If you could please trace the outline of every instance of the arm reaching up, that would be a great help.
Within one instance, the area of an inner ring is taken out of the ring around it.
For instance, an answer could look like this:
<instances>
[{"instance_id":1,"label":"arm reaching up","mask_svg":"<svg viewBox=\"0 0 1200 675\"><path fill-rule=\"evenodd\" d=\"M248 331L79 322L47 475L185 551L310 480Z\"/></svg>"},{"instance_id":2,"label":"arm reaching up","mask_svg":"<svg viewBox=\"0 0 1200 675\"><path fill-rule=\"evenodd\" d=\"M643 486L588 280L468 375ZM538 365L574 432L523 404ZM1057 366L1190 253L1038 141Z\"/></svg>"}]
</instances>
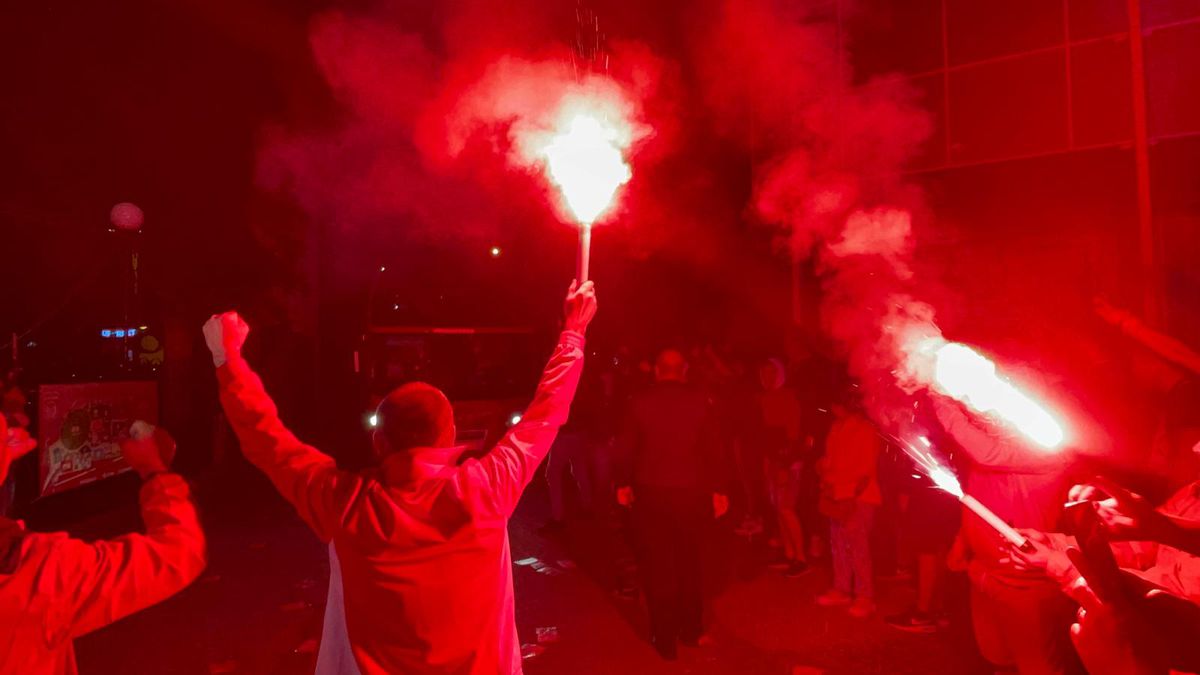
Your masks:
<instances>
[{"instance_id":1,"label":"arm reaching up","mask_svg":"<svg viewBox=\"0 0 1200 675\"><path fill-rule=\"evenodd\" d=\"M507 518L512 512L537 468L548 452L560 428L566 421L583 368L585 332L596 312L597 304L593 283L588 281L578 286L573 282L568 292L565 304L565 326L541 379L533 399L520 420L488 454L478 461L470 461L463 465L460 476L467 483L461 487L466 493L477 495L485 511L494 516Z\"/></svg>"},{"instance_id":2,"label":"arm reaching up","mask_svg":"<svg viewBox=\"0 0 1200 675\"><path fill-rule=\"evenodd\" d=\"M1045 473L1061 469L1065 461L1065 457L1057 453L1047 453L1029 449L1023 442L993 431L986 426L991 423L969 417L961 404L940 396L934 396L934 408L937 418L944 429L967 454L975 464L988 469L1018 473Z\"/></svg>"},{"instance_id":3,"label":"arm reaching up","mask_svg":"<svg viewBox=\"0 0 1200 675\"><path fill-rule=\"evenodd\" d=\"M294 506L301 517L323 541L329 541L342 528L351 503L363 493L365 480L351 473L340 471L331 457L300 441L282 422L277 409L258 376L240 354L250 328L235 312L211 317L204 327L204 335L216 366L222 407L239 440L242 451L248 460L267 475L282 496Z\"/></svg>"}]
</instances>

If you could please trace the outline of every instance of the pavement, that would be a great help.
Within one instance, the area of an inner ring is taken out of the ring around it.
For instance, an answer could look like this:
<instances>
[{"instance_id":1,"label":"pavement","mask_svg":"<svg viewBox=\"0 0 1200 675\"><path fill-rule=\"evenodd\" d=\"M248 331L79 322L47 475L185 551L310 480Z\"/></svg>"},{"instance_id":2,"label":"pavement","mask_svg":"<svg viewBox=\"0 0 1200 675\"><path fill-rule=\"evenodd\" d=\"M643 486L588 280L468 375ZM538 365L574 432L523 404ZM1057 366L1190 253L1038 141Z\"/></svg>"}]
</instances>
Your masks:
<instances>
[{"instance_id":1,"label":"pavement","mask_svg":"<svg viewBox=\"0 0 1200 675\"><path fill-rule=\"evenodd\" d=\"M855 620L842 609L818 608L812 600L829 586L829 570L819 562L808 575L792 580L765 569L766 545L734 536L727 526L715 526L709 553L711 647L681 650L678 662L663 662L647 643L645 611L637 594L618 592L637 578L622 531L612 519L580 519L552 538L538 533L547 513L546 491L539 480L531 487L510 525L514 561L536 557L537 564L517 565L515 575L518 629L523 642L537 647L524 663L527 675L675 674L808 675L819 673L981 673L961 604L955 602L951 627L932 635L909 634L888 627L879 616ZM327 551L261 477L244 472L237 477L197 482L203 517L210 539L210 565L199 581L174 598L76 641L77 657L82 675L141 673L154 674L311 674L320 634L328 576ZM126 498L118 507L74 519L65 528L81 536L110 536L137 525L134 500ZM913 594L906 581L879 581L880 615L906 608Z\"/></svg>"}]
</instances>

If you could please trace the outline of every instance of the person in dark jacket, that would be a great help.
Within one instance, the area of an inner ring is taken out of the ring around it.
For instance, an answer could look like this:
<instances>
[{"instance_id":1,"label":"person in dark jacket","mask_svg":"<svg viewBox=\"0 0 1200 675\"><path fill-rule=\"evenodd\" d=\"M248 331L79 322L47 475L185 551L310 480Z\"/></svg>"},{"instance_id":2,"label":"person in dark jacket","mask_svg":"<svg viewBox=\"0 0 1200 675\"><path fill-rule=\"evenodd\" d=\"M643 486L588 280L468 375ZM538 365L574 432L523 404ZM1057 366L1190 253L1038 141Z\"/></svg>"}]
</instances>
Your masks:
<instances>
[{"instance_id":1,"label":"person in dark jacket","mask_svg":"<svg viewBox=\"0 0 1200 675\"><path fill-rule=\"evenodd\" d=\"M631 506L645 593L650 615L651 642L664 659L676 658L677 642L696 647L703 641L701 555L703 534L708 523L728 510L728 498L719 486L720 444L716 421L710 403L702 391L686 384L687 362L680 352L668 349L660 354L655 365L656 384L633 398L619 445L626 461L617 499L623 506Z\"/></svg>"}]
</instances>

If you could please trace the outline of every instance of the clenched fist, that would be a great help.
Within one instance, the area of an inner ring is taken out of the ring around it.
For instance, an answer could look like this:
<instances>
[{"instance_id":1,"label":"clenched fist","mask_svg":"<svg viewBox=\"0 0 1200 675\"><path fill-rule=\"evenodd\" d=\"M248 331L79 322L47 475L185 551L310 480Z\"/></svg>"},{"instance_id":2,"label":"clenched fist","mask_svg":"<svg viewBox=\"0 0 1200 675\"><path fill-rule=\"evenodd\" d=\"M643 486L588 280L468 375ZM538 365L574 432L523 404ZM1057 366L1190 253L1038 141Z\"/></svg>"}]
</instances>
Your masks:
<instances>
[{"instance_id":1,"label":"clenched fist","mask_svg":"<svg viewBox=\"0 0 1200 675\"><path fill-rule=\"evenodd\" d=\"M121 440L119 444L122 455L126 462L144 479L155 474L168 471L175 455L176 447L175 441L165 430L141 421L136 421L130 431L130 438Z\"/></svg>"},{"instance_id":2,"label":"clenched fist","mask_svg":"<svg viewBox=\"0 0 1200 675\"><path fill-rule=\"evenodd\" d=\"M219 367L225 364L230 356L240 356L241 349L247 338L250 329L248 325L236 312L227 312L217 315L213 315L204 325L203 330L207 346L212 354L214 366Z\"/></svg>"}]
</instances>

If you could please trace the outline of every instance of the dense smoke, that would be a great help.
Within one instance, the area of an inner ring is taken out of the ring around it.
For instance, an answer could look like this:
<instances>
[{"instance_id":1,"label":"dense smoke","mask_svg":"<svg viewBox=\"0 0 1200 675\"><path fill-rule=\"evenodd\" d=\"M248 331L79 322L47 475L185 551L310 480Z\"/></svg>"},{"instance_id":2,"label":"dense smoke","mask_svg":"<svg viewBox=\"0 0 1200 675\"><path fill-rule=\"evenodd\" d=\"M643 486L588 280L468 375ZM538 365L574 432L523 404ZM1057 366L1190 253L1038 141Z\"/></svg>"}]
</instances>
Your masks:
<instances>
[{"instance_id":1,"label":"dense smoke","mask_svg":"<svg viewBox=\"0 0 1200 675\"><path fill-rule=\"evenodd\" d=\"M930 133L930 122L907 84L897 77L856 82L829 3L800 3L771 0L727 0L632 10L643 22L672 23L686 38L673 44L617 34L607 41L604 67L588 69L567 46L576 26L541 3L452 2L422 30L406 27L399 10L385 3L369 14L326 13L314 20L310 38L316 59L345 116L323 132L273 130L261 152L260 181L267 189L290 192L315 217L354 227L401 218L415 235L467 228L518 211L536 219L563 218L546 207L547 186L520 143L530 130L543 129L565 93L598 92L629 120L634 177L622 198L622 222L649 242L663 243L665 223L684 223L701 243L717 214L741 213L775 232L789 254L814 261L822 288L821 325L865 391L877 417L885 418L896 385L913 386L902 349L915 336L936 335L932 307L921 302L923 281L913 266L913 228L923 213L919 192L902 179L901 169ZM745 192L705 188L729 182L726 168L711 164L694 138L719 138L740 153L753 176L748 205ZM659 164L672 166L668 177L657 171Z\"/></svg>"},{"instance_id":2,"label":"dense smoke","mask_svg":"<svg viewBox=\"0 0 1200 675\"><path fill-rule=\"evenodd\" d=\"M510 3L456 2L451 16L403 17L385 3L366 15L334 11L317 16L311 25L310 42L316 62L340 106L342 117L323 130L274 128L266 132L260 152L259 184L267 190L291 194L314 218L351 228L368 228L383 222L402 224L408 237L471 236L477 228L494 231L515 213L534 221L555 217L555 209L545 209L547 187L526 140L549 129L564 98L591 97L612 107L602 111L630 121L625 142L638 157L658 126L644 119L642 105L656 95L662 68L657 57L645 47L614 42L611 70L580 63L556 32L538 23L533 7Z\"/></svg>"},{"instance_id":3,"label":"dense smoke","mask_svg":"<svg viewBox=\"0 0 1200 675\"><path fill-rule=\"evenodd\" d=\"M839 40L836 17L823 17L795 4L762 0L729 0L721 6L719 16L702 43L716 46L697 50L708 100L723 132L741 140L757 164L752 213L765 224L778 228L797 258L815 258L823 290L820 313L823 331L832 339L864 393L872 413L882 421L892 417L896 385L909 390L923 379L909 368L906 346L937 333L932 306L918 300L924 289L913 268L913 222L921 211L920 192L903 181L901 170L930 133L931 124L904 80L883 77L856 84L845 47Z\"/></svg>"}]
</instances>

